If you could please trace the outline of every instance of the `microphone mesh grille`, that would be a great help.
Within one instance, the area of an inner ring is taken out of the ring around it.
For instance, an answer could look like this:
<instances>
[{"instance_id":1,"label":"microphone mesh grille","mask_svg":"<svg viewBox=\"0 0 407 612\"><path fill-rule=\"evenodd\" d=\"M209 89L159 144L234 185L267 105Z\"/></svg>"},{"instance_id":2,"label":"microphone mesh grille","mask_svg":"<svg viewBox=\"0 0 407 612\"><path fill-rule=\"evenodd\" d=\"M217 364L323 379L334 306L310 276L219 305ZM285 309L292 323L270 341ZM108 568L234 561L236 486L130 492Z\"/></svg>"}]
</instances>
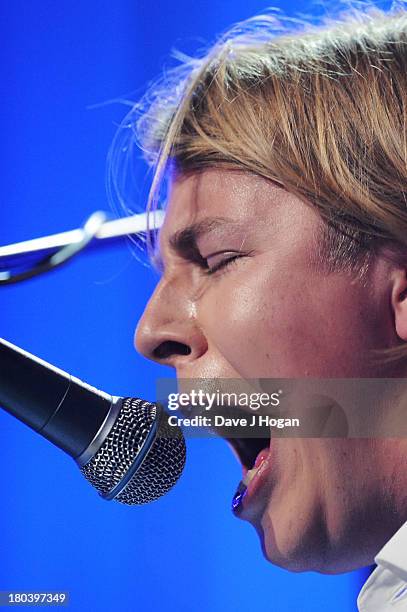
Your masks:
<instances>
[{"instance_id":1,"label":"microphone mesh grille","mask_svg":"<svg viewBox=\"0 0 407 612\"><path fill-rule=\"evenodd\" d=\"M120 412L111 430L100 448L88 463L82 467L81 471L87 480L103 495L107 494L122 480L140 452L155 420L160 416L156 405L137 398L124 398ZM176 482L181 474L185 463L186 455L185 440L180 429L168 425L165 412L160 420L159 429L149 451L131 479L115 499L125 504L132 505L148 503L168 492Z\"/></svg>"},{"instance_id":2,"label":"microphone mesh grille","mask_svg":"<svg viewBox=\"0 0 407 612\"><path fill-rule=\"evenodd\" d=\"M124 504L147 503L167 493L177 481L185 465L186 453L185 441L181 429L177 427L169 426L164 413L156 439L147 457L128 484L116 498Z\"/></svg>"}]
</instances>

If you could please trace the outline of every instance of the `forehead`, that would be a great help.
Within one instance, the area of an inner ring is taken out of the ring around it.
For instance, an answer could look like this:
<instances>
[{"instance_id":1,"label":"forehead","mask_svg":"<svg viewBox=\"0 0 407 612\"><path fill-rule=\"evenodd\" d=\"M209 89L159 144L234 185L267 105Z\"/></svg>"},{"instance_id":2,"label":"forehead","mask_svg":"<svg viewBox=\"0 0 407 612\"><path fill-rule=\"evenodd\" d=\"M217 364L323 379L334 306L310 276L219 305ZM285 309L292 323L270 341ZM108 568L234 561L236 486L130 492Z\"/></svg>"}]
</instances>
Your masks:
<instances>
[{"instance_id":1,"label":"forehead","mask_svg":"<svg viewBox=\"0 0 407 612\"><path fill-rule=\"evenodd\" d=\"M315 210L277 184L252 173L236 170L213 168L198 172L175 176L170 185L169 195L164 222L159 233L159 239L154 259L157 266L162 269L162 260L171 250L174 237L187 228L193 227L194 234L197 225L202 224L205 232L209 228L212 235L217 231L220 243L225 236L225 230L229 237L234 233L255 234L266 241L277 234L286 235L287 240L294 241L314 231L321 221Z\"/></svg>"},{"instance_id":2,"label":"forehead","mask_svg":"<svg viewBox=\"0 0 407 612\"><path fill-rule=\"evenodd\" d=\"M237 221L243 221L270 218L273 208L274 212L286 194L285 190L273 183L251 173L236 170L216 169L209 169L201 172L178 176L172 180L169 192L170 196L167 204L164 223L160 231L160 243L163 247L169 240L173 233L190 225L211 217L222 217Z\"/></svg>"}]
</instances>

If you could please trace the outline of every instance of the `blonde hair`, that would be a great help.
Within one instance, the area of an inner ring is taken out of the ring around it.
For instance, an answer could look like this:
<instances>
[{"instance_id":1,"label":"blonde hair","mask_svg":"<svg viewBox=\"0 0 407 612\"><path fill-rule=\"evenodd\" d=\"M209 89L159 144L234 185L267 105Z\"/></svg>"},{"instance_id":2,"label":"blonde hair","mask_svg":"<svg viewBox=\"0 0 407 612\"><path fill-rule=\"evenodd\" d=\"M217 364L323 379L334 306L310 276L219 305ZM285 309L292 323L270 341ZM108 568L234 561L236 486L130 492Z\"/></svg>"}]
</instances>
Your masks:
<instances>
[{"instance_id":1,"label":"blonde hair","mask_svg":"<svg viewBox=\"0 0 407 612\"><path fill-rule=\"evenodd\" d=\"M154 86L126 119L127 152L136 142L155 171L147 209L157 206L158 194L171 164L181 173L198 171L210 167L223 167L250 171L275 182L315 207L326 224L320 257L330 269L346 268L364 275L373 254L384 244L390 244L405 260L407 241L407 147L406 136L407 98L407 13L402 7L389 13L368 6L361 10L352 10L334 21L326 20L318 26L301 23L292 31L271 13L251 19L228 32L201 59L189 59ZM407 344L381 352L389 360L407 356Z\"/></svg>"}]
</instances>

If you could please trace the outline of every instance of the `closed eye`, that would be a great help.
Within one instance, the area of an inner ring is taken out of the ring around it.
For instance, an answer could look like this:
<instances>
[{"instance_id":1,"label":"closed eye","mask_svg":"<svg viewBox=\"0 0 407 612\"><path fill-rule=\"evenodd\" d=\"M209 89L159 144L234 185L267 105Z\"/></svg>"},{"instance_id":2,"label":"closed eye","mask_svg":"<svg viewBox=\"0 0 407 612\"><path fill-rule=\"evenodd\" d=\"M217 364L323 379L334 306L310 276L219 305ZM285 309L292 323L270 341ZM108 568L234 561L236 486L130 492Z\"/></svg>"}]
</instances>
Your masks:
<instances>
[{"instance_id":1,"label":"closed eye","mask_svg":"<svg viewBox=\"0 0 407 612\"><path fill-rule=\"evenodd\" d=\"M208 262L211 258L209 257L205 259L207 267L205 271L205 275L211 275L219 270L224 268L230 265L238 259L245 255L239 253L227 256L222 259L216 263L211 266Z\"/></svg>"},{"instance_id":2,"label":"closed eye","mask_svg":"<svg viewBox=\"0 0 407 612\"><path fill-rule=\"evenodd\" d=\"M220 251L212 253L205 257L202 256L198 248L194 245L189 247L188 249L184 248L181 257L186 261L188 261L198 266L205 275L209 276L214 274L220 270L232 265L234 263L239 259L251 255L253 251L248 252L226 251ZM162 274L164 270L162 265L159 270ZM162 261L159 257L155 261Z\"/></svg>"}]
</instances>

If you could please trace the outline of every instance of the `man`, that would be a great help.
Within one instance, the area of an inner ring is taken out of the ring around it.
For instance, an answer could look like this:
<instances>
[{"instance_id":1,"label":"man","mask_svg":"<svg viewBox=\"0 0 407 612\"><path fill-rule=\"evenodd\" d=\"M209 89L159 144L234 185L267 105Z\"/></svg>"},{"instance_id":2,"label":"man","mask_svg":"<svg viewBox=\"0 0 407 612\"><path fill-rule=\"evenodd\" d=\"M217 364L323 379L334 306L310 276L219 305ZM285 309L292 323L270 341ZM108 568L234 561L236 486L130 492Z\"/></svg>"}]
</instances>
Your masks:
<instances>
[{"instance_id":1,"label":"man","mask_svg":"<svg viewBox=\"0 0 407 612\"><path fill-rule=\"evenodd\" d=\"M406 197L407 157L406 134L407 100L407 13L386 15L378 10L346 18L332 26L276 35L273 17L260 18L228 34L204 56L172 75L172 80L159 90L137 124L144 149L156 168L150 205L154 206L164 177L170 177L170 197L155 259L163 273L136 332L136 348L147 357L176 368L177 378L362 379L403 378L407 375L407 218ZM345 572L377 562L379 566L358 598L359 610L407 610L407 439L384 436L389 424L404 414L403 393L391 398L383 390L384 416L364 438L272 438L269 448L255 448L250 441L233 443L247 472L245 494L235 498L237 513L256 527L267 560L293 571Z\"/></svg>"}]
</instances>

